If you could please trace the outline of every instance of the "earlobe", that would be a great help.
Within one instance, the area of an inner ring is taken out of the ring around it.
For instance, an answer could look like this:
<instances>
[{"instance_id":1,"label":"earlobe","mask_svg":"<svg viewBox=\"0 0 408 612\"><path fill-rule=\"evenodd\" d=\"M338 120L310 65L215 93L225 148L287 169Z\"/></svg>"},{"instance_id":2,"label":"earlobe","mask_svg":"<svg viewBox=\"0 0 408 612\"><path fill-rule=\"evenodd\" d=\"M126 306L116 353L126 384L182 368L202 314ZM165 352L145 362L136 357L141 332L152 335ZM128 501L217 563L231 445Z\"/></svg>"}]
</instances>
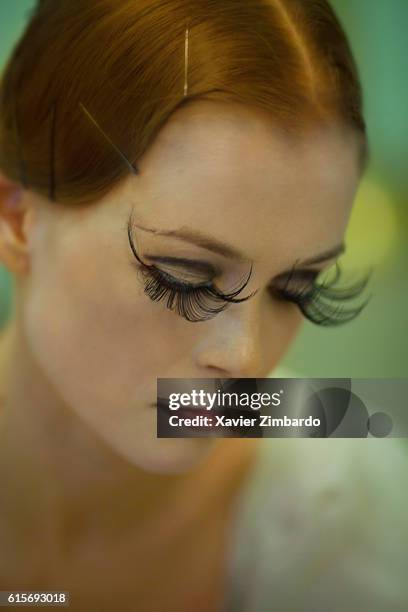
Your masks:
<instances>
[{"instance_id":1,"label":"earlobe","mask_svg":"<svg viewBox=\"0 0 408 612\"><path fill-rule=\"evenodd\" d=\"M10 272L18 275L25 274L29 268L29 254L26 243L25 243L18 238L12 230L9 224L2 218L0 220L0 261Z\"/></svg>"},{"instance_id":2,"label":"earlobe","mask_svg":"<svg viewBox=\"0 0 408 612\"><path fill-rule=\"evenodd\" d=\"M27 242L28 231L32 221L30 211L23 206L22 201L22 190L19 186L3 185L0 192L0 260L7 269L11 272L19 275L24 274L28 271L29 259L28 240Z\"/></svg>"}]
</instances>

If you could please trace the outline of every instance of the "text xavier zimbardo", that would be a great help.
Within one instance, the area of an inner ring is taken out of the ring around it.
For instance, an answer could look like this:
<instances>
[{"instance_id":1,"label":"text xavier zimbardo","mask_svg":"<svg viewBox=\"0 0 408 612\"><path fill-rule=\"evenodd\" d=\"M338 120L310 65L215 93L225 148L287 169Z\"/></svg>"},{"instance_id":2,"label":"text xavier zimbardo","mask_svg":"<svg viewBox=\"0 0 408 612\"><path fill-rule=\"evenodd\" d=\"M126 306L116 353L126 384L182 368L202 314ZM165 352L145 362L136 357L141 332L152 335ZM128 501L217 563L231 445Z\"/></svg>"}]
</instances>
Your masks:
<instances>
[{"instance_id":1,"label":"text xavier zimbardo","mask_svg":"<svg viewBox=\"0 0 408 612\"><path fill-rule=\"evenodd\" d=\"M217 407L225 407L228 398L228 406L248 407L254 410L258 410L262 407L269 406L279 406L281 402L281 392L272 394L264 393L235 393L221 392L209 393L202 390L194 390L189 393L170 393L169 398L169 409L174 411L184 407L196 406L209 411L213 409L217 401ZM216 424L210 416L198 415L194 417L179 417L175 415L169 418L169 425L174 426L228 426L254 426L259 419L258 426L264 427L279 426L277 427L288 426L296 427L303 426L320 426L320 419L311 416L303 418L290 418L286 415L282 418L274 418L270 415L261 415L255 418L242 417L228 418L224 415L216 416Z\"/></svg>"}]
</instances>

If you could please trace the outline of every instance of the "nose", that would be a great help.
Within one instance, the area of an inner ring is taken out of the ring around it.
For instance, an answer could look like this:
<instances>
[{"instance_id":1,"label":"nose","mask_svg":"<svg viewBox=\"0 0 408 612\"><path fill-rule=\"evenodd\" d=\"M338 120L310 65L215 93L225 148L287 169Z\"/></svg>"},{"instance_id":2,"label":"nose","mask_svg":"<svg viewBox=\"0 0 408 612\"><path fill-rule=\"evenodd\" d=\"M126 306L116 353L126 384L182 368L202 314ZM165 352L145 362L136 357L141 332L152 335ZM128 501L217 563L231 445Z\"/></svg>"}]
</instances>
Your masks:
<instances>
[{"instance_id":1,"label":"nose","mask_svg":"<svg viewBox=\"0 0 408 612\"><path fill-rule=\"evenodd\" d=\"M261 334L261 318L256 297L246 302L238 304L230 304L224 311L205 323L206 329L193 352L196 367L204 374L210 378L214 377L235 378L252 378L262 377L263 373L262 365L263 361Z\"/></svg>"}]
</instances>

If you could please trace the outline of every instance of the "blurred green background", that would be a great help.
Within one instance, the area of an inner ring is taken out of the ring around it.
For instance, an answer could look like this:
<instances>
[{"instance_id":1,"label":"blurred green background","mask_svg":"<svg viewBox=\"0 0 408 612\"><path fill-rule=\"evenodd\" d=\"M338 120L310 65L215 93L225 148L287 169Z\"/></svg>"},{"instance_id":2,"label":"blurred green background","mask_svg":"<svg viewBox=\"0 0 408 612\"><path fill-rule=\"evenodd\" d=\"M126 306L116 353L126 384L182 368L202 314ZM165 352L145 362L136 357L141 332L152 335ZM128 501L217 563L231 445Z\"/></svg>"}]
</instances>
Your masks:
<instances>
[{"instance_id":1,"label":"blurred green background","mask_svg":"<svg viewBox=\"0 0 408 612\"><path fill-rule=\"evenodd\" d=\"M372 298L367 308L356 320L338 328L320 328L307 322L274 375L316 377L406 377L408 372L408 112L408 0L331 0L333 5L347 33L359 67L365 99L365 115L368 127L371 151L371 160L358 194L346 241L347 253L340 261L345 270L363 270L374 264L376 272L370 287ZM29 17L34 0L0 0L0 71ZM11 280L5 269L0 266L0 325L4 324L10 313Z\"/></svg>"}]
</instances>

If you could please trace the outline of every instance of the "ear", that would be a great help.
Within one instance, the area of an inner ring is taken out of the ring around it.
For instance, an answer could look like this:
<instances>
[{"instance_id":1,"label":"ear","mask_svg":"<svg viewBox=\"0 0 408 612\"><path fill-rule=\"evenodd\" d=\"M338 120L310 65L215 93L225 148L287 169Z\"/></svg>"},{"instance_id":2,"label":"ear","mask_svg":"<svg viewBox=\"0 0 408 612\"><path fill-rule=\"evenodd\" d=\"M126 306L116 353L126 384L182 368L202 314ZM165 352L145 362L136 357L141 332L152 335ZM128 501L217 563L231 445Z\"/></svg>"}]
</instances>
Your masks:
<instances>
[{"instance_id":1,"label":"ear","mask_svg":"<svg viewBox=\"0 0 408 612\"><path fill-rule=\"evenodd\" d=\"M28 195L20 185L12 182L8 179L0 171L0 261L10 272L19 275L25 275L29 270L30 257L28 241L28 231L31 226L33 218L33 207L28 205Z\"/></svg>"}]
</instances>

